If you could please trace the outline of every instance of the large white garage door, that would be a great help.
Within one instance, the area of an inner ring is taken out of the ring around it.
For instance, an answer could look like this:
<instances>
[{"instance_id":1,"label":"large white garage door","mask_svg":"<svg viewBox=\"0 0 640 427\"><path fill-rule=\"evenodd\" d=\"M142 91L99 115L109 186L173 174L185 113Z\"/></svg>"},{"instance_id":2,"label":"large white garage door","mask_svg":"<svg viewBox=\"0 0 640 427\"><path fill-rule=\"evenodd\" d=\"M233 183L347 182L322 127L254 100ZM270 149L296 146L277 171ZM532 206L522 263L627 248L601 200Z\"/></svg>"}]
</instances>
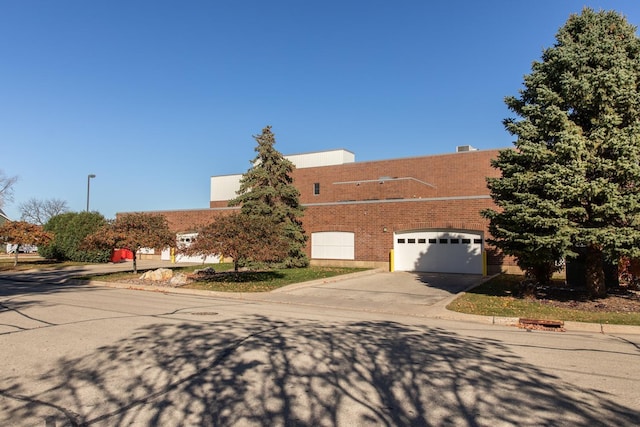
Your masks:
<instances>
[{"instance_id":1,"label":"large white garage door","mask_svg":"<svg viewBox=\"0 0 640 427\"><path fill-rule=\"evenodd\" d=\"M415 231L411 232L394 233L394 269L400 271L411 271L432 272L453 273L482 274L482 238L481 233L442 231Z\"/></svg>"}]
</instances>

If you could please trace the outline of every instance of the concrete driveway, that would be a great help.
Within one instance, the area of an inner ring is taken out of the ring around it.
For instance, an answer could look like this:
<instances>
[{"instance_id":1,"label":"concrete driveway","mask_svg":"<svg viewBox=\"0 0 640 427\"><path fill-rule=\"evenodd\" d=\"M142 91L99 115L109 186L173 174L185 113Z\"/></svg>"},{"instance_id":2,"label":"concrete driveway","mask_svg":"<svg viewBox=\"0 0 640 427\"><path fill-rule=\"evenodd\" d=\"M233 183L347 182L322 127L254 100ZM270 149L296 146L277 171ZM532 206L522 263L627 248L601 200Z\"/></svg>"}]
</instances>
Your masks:
<instances>
[{"instance_id":1,"label":"concrete driveway","mask_svg":"<svg viewBox=\"0 0 640 427\"><path fill-rule=\"evenodd\" d=\"M327 279L288 286L266 294L243 295L247 298L258 299L262 301L309 305L354 310L417 316L431 316L443 311L445 306L459 293L479 284L487 278L478 275L367 271L355 274L348 278Z\"/></svg>"}]
</instances>

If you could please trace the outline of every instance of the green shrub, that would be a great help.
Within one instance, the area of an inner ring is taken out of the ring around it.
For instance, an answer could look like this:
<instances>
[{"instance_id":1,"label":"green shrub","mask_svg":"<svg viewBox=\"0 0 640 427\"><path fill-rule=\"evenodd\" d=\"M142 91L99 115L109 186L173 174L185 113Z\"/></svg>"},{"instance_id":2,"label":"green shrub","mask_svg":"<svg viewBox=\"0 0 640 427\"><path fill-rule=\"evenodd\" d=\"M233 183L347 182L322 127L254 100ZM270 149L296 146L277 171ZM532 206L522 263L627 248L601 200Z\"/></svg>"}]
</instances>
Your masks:
<instances>
[{"instance_id":1,"label":"green shrub","mask_svg":"<svg viewBox=\"0 0 640 427\"><path fill-rule=\"evenodd\" d=\"M63 261L92 262L109 262L111 255L111 250L85 250L81 248L81 243L86 236L94 232L100 227L106 224L107 220L100 214L96 212L71 212L58 215L51 218L44 226L45 231L49 231L54 233L54 238L50 244L39 247L39 254L43 257Z\"/></svg>"}]
</instances>

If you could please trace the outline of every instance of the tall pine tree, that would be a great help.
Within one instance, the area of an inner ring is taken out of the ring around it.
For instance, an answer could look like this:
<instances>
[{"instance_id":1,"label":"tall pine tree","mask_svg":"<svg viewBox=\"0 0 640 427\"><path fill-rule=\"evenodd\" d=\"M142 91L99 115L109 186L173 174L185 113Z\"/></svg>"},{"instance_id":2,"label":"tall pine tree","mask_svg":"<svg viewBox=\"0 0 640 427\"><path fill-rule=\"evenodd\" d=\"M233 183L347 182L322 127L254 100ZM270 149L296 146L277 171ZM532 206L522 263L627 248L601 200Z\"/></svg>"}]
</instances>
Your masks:
<instances>
[{"instance_id":1,"label":"tall pine tree","mask_svg":"<svg viewBox=\"0 0 640 427\"><path fill-rule=\"evenodd\" d=\"M300 219L303 214L303 207L299 201L299 191L295 188L291 174L296 167L274 148L275 138L270 125L263 129L261 134L254 137L257 143L255 150L258 154L252 163L252 167L243 175L237 197L229 202L229 206L241 206L241 212L245 215L266 218L282 226L284 237L289 243L289 249L287 257L283 261L283 267L303 267L308 265L308 259L305 252L306 237Z\"/></svg>"},{"instance_id":2,"label":"tall pine tree","mask_svg":"<svg viewBox=\"0 0 640 427\"><path fill-rule=\"evenodd\" d=\"M541 264L551 265L558 258L575 255L575 248L582 247L586 253L586 285L592 296L603 296L606 292L603 268L605 263L615 263L621 255L638 256L640 244L640 50L640 43L635 28L616 12L586 9L579 15L572 15L557 34L555 46L544 51L541 62L534 62L531 74L527 75L519 97L507 97L505 103L520 119L505 119L505 128L516 137L515 150L503 151L493 165L502 171L502 177L488 181L494 202L502 209L483 212L490 220L490 230L494 237L493 243L507 254L516 256L522 266L534 272Z\"/></svg>"}]
</instances>

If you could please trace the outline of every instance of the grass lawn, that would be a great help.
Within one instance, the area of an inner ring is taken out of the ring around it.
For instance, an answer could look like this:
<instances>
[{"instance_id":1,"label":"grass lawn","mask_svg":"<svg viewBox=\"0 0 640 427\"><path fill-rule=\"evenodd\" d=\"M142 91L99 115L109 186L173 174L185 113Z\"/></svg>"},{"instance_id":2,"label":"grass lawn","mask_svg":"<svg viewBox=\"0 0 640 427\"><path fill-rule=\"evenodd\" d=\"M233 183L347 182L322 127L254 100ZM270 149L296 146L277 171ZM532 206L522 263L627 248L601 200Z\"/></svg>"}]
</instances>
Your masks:
<instances>
[{"instance_id":1,"label":"grass lawn","mask_svg":"<svg viewBox=\"0 0 640 427\"><path fill-rule=\"evenodd\" d=\"M480 286L460 296L446 307L450 310L465 313L483 315L542 319L610 324L640 325L640 312L588 311L554 306L534 299L516 297L519 283L524 277L515 275L500 275L486 282Z\"/></svg>"},{"instance_id":2,"label":"grass lawn","mask_svg":"<svg viewBox=\"0 0 640 427\"><path fill-rule=\"evenodd\" d=\"M263 271L241 271L237 273L233 272L233 265L229 263L221 263L223 264L202 265L174 268L174 273L191 273L195 270L210 267L214 268L216 272L205 280L194 282L181 287L183 288L229 292L267 292L291 284L352 273L367 270L363 268L316 267L271 270ZM109 281L128 281L137 280L141 274L125 273L116 273L107 275L93 277L94 280Z\"/></svg>"}]
</instances>

